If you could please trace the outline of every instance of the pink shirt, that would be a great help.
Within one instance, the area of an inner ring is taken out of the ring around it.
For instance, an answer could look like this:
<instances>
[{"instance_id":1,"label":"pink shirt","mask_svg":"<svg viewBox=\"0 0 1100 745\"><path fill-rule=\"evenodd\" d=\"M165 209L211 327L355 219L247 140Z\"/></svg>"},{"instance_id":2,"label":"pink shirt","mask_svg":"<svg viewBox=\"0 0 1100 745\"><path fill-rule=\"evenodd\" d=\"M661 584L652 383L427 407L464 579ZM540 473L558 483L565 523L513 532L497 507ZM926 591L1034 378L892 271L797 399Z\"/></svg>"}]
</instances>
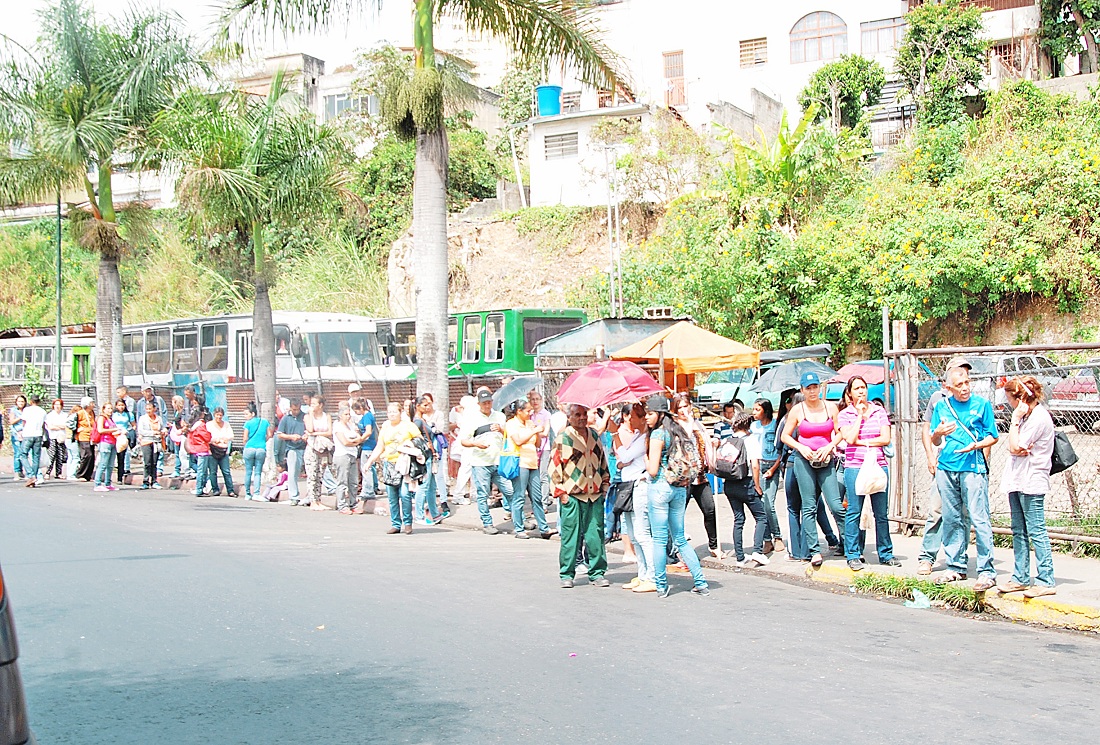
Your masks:
<instances>
[{"instance_id":1,"label":"pink shirt","mask_svg":"<svg viewBox=\"0 0 1100 745\"><path fill-rule=\"evenodd\" d=\"M869 415L862 422L857 439L864 440L875 439L882 435L890 425L889 417L884 408L871 402ZM881 447L875 447L848 445L845 451L845 468L857 468L861 466L868 450L872 450L876 452L879 465L885 469L887 465L887 460ZM848 406L838 414L837 423L838 427L845 428L859 421L859 414L853 406Z\"/></svg>"}]
</instances>

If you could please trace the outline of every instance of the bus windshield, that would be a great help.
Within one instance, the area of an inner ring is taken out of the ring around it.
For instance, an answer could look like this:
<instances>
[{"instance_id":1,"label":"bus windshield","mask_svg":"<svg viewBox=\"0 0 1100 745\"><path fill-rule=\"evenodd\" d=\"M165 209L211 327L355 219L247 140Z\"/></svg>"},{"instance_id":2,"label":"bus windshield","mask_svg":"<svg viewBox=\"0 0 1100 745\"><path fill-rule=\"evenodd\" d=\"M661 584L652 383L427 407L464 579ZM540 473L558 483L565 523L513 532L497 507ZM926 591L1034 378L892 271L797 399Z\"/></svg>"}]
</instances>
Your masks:
<instances>
[{"instance_id":1,"label":"bus windshield","mask_svg":"<svg viewBox=\"0 0 1100 745\"><path fill-rule=\"evenodd\" d=\"M372 332L323 332L310 335L312 342L311 346L316 346L315 364L326 367L361 366L380 365L380 357L376 335Z\"/></svg>"}]
</instances>

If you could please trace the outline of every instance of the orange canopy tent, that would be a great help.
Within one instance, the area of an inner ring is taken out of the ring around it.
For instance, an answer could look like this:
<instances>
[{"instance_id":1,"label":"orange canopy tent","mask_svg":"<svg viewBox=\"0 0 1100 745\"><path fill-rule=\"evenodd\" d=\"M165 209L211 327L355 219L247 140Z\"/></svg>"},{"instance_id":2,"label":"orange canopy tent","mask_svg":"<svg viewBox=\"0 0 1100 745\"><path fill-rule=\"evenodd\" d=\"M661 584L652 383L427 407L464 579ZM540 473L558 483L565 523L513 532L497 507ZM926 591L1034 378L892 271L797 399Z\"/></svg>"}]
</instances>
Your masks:
<instances>
[{"instance_id":1,"label":"orange canopy tent","mask_svg":"<svg viewBox=\"0 0 1100 745\"><path fill-rule=\"evenodd\" d=\"M681 321L646 338L610 354L613 359L632 361L641 364L663 364L664 375L676 379L676 390L686 390L691 384L688 377L700 372L759 367L759 350L701 328L688 321Z\"/></svg>"}]
</instances>

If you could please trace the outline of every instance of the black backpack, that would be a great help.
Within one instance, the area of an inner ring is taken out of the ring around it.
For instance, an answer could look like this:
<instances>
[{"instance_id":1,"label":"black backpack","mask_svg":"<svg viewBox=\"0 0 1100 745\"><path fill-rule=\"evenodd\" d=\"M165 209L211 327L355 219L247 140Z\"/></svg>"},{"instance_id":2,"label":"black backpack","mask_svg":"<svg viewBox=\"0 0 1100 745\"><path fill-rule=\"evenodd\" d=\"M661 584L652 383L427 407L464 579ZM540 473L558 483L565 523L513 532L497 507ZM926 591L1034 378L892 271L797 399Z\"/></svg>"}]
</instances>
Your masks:
<instances>
[{"instance_id":1,"label":"black backpack","mask_svg":"<svg viewBox=\"0 0 1100 745\"><path fill-rule=\"evenodd\" d=\"M715 472L717 476L725 480L736 481L743 481L751 475L746 446L744 438L733 436L722 443L718 450L716 457Z\"/></svg>"}]
</instances>

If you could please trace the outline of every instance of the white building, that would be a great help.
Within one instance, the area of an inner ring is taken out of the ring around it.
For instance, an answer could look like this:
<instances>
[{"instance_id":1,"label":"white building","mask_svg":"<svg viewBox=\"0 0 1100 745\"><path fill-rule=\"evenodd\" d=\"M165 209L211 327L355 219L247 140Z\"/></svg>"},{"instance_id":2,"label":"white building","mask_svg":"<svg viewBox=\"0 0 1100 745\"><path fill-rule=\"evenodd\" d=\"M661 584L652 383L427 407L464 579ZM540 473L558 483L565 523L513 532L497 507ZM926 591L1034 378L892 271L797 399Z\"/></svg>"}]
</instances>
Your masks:
<instances>
[{"instance_id":1,"label":"white building","mask_svg":"<svg viewBox=\"0 0 1100 745\"><path fill-rule=\"evenodd\" d=\"M599 11L608 46L622 57L630 76L628 91L596 91L568 75L548 81L563 86L562 114L531 120L531 204L605 205L607 184L592 184L592 172L602 170L604 151L590 141L591 128L605 116L637 115L636 104L670 108L697 131L708 132L718 123L750 138L756 125L774 133L784 107L792 121L802 115L796 98L817 68L846 54L858 54L878 61L890 72L894 54L905 33L905 14L924 0L787 0L764 6L742 0L604 0ZM1039 65L1035 37L1040 18L1036 0L971 0L985 9L985 30L992 42L991 84L1010 77L1034 77ZM904 120L899 116L885 116L887 131L879 130L880 144L888 144ZM895 109L896 84L888 88L889 107Z\"/></svg>"}]
</instances>

